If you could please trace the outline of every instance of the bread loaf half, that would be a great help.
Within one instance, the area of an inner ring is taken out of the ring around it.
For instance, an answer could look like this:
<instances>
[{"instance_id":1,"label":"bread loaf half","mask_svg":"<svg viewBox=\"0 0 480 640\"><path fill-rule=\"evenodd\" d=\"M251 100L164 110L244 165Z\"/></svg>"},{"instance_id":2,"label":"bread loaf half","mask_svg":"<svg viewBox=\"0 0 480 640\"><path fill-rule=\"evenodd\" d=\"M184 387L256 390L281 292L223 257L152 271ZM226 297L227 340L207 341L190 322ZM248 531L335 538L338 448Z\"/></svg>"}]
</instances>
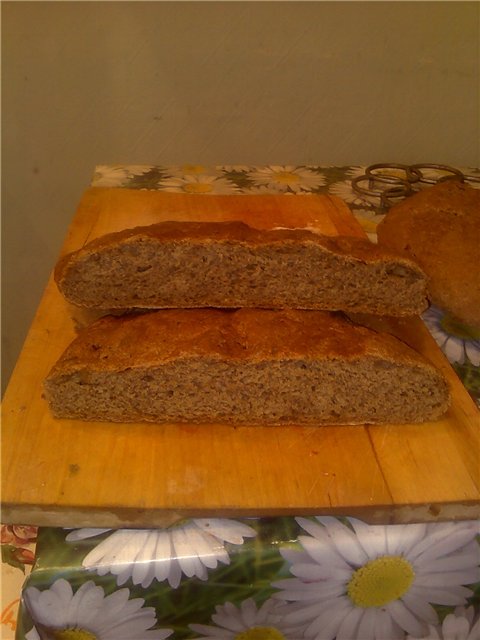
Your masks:
<instances>
[{"instance_id":1,"label":"bread loaf half","mask_svg":"<svg viewBox=\"0 0 480 640\"><path fill-rule=\"evenodd\" d=\"M63 257L56 267L55 276L58 287L68 301L82 307L108 309L131 308L197 308L202 307L235 308L240 307L320 309L358 311L400 316L418 314L426 308L426 279L420 268L412 262L361 238L321 236L310 231L296 229L256 230L241 222L165 222L109 234L91 242L76 252Z\"/></svg>"},{"instance_id":2,"label":"bread loaf half","mask_svg":"<svg viewBox=\"0 0 480 640\"><path fill-rule=\"evenodd\" d=\"M450 313L464 323L480 329L480 190L456 181L449 180L423 190L392 207L377 229L379 244L387 249L399 252L416 262L428 276L428 295L432 302Z\"/></svg>"},{"instance_id":3,"label":"bread loaf half","mask_svg":"<svg viewBox=\"0 0 480 640\"><path fill-rule=\"evenodd\" d=\"M199 310L165 310L120 317L106 316L82 331L53 368L45 383L46 396L55 417L127 422L132 421L251 424L306 424L411 423L435 419L445 412L449 404L449 390L441 374L421 356L391 335L379 333L352 323L341 314L293 310L279 311L244 309L233 311L203 309Z\"/></svg>"}]
</instances>

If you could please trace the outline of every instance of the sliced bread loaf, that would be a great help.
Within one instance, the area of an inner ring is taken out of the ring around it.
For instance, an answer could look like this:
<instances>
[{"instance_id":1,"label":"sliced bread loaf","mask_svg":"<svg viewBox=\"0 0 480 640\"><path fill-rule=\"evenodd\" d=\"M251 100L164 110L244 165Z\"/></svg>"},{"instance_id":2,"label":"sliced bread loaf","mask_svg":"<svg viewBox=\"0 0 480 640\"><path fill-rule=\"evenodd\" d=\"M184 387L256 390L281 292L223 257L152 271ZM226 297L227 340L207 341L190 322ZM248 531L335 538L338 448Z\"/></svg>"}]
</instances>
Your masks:
<instances>
[{"instance_id":1,"label":"sliced bread loaf","mask_svg":"<svg viewBox=\"0 0 480 640\"><path fill-rule=\"evenodd\" d=\"M54 417L125 422L133 421L250 424L312 424L411 423L435 419L445 412L449 404L449 390L441 374L421 356L391 335L379 333L351 322L342 314L294 310L278 311L242 309L235 311L203 310L166 310L119 317L106 316L82 331L53 368L45 383L45 393Z\"/></svg>"},{"instance_id":2,"label":"sliced bread loaf","mask_svg":"<svg viewBox=\"0 0 480 640\"><path fill-rule=\"evenodd\" d=\"M206 307L229 308L290 308L340 310L403 316L421 313L427 307L425 275L415 263L388 250L381 249L366 239L351 237L327 237L305 230L295 229L256 230L241 222L165 222L146 227L139 227L106 235L89 243L79 250L62 258L56 267L55 278L60 290L68 301L80 307L107 309L140 308L193 308Z\"/></svg>"}]
</instances>

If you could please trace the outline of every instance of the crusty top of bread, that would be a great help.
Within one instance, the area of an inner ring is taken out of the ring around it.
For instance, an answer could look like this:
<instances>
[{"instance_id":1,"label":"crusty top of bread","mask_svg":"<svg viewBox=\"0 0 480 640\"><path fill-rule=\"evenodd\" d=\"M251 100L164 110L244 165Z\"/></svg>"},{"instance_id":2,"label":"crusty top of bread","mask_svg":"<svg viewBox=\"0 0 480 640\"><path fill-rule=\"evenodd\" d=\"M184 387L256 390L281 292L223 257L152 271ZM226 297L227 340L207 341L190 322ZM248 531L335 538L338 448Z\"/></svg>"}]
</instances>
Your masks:
<instances>
[{"instance_id":1,"label":"crusty top of bread","mask_svg":"<svg viewBox=\"0 0 480 640\"><path fill-rule=\"evenodd\" d=\"M376 245L367 239L351 236L338 236L332 237L319 234L307 229L295 229L279 228L268 230L254 228L240 221L211 222L185 221L166 221L151 225L131 228L107 234L91 241L79 250L64 255L58 262L55 269L55 281L61 281L72 260L80 259L103 248L112 247L138 237L160 239L164 241L188 242L203 241L227 241L244 243L252 245L293 242L309 242L320 245L332 253L367 262L381 261L391 258L424 276L418 265L396 251Z\"/></svg>"},{"instance_id":2,"label":"crusty top of bread","mask_svg":"<svg viewBox=\"0 0 480 640\"><path fill-rule=\"evenodd\" d=\"M353 361L367 357L386 359L394 363L415 365L437 371L422 356L393 336L375 331L353 323L342 314L319 311L241 309L237 310L200 309L190 310L172 309L117 317L107 315L81 331L51 371L49 378L73 373L86 367L96 371L109 371L160 365L183 358L225 359L255 362L301 358L306 359L340 359Z\"/></svg>"},{"instance_id":3,"label":"crusty top of bread","mask_svg":"<svg viewBox=\"0 0 480 640\"><path fill-rule=\"evenodd\" d=\"M480 326L480 190L458 181L449 180L423 190L393 206L377 228L379 245L399 252L417 262L428 276L429 297L433 303L450 312L460 320L474 326Z\"/></svg>"}]
</instances>

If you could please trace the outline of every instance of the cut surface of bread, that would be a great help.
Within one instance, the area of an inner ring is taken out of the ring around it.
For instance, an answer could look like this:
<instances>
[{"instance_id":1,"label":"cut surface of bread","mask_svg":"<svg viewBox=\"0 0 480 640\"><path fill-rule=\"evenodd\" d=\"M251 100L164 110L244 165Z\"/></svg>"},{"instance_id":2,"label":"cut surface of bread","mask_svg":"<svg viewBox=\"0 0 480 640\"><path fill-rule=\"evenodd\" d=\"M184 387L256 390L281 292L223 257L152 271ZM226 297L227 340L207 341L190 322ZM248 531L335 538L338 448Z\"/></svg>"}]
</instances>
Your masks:
<instances>
[{"instance_id":1,"label":"cut surface of bread","mask_svg":"<svg viewBox=\"0 0 480 640\"><path fill-rule=\"evenodd\" d=\"M431 301L464 323L480 328L480 190L456 181L450 180L427 188L393 206L377 228L379 245L399 252L416 262L428 276L428 294Z\"/></svg>"},{"instance_id":2,"label":"cut surface of bread","mask_svg":"<svg viewBox=\"0 0 480 640\"><path fill-rule=\"evenodd\" d=\"M194 308L205 307L228 308L288 308L360 311L398 316L419 314L427 307L425 275L416 264L362 238L321 236L308 230L293 229L256 230L241 222L181 222L171 221L109 234L89 243L79 250L62 258L56 266L55 278L60 291L69 302L81 307L108 309L131 308Z\"/></svg>"},{"instance_id":3,"label":"cut surface of bread","mask_svg":"<svg viewBox=\"0 0 480 640\"><path fill-rule=\"evenodd\" d=\"M82 331L53 368L45 382L45 394L54 417L119 422L175 422L273 425L288 424L325 424L408 423L432 420L442 415L449 406L449 390L443 376L419 354L389 334L382 334L353 323L340 314L294 310L278 311L243 309L232 311L202 309L198 310L165 310L121 317L106 316Z\"/></svg>"}]
</instances>

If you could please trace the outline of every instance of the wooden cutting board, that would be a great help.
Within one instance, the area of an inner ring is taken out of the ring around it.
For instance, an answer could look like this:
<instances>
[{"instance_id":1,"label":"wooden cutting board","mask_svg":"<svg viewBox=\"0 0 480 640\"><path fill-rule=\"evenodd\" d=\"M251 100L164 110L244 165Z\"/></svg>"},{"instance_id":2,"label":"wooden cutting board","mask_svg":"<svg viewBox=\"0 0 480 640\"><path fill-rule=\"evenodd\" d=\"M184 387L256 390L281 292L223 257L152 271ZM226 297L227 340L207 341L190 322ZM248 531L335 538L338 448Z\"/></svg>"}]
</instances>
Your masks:
<instances>
[{"instance_id":1,"label":"wooden cutting board","mask_svg":"<svg viewBox=\"0 0 480 640\"><path fill-rule=\"evenodd\" d=\"M177 425L88 423L53 419L42 396L42 380L75 334L72 308L64 301L50 278L3 401L2 522L72 527L141 527L164 526L186 516L230 516L334 514L356 516L373 523L480 518L479 417L476 407L420 319L394 320L362 318L399 335L439 367L450 382L454 404L444 419L423 425L236 427L217 425ZM363 235L363 231L342 200L326 196L211 196L196 196L124 189L91 188L85 193L72 222L62 252L73 250L103 233L169 219L225 220L239 219L263 229L278 226L315 228L326 235Z\"/></svg>"}]
</instances>

